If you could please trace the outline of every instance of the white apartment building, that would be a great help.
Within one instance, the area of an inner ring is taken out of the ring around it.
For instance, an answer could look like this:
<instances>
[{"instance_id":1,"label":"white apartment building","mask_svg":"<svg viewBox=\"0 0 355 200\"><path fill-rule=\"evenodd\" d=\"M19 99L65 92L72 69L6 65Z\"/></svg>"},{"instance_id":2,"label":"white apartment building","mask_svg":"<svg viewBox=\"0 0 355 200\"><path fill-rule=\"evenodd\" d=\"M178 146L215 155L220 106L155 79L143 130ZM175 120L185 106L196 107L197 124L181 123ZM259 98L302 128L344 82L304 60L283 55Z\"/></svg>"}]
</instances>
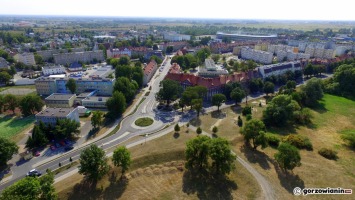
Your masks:
<instances>
[{"instance_id":1,"label":"white apartment building","mask_svg":"<svg viewBox=\"0 0 355 200\"><path fill-rule=\"evenodd\" d=\"M284 61L285 57L287 60L287 51L283 50L278 50L275 52L277 56L277 61L280 62Z\"/></svg>"},{"instance_id":2,"label":"white apartment building","mask_svg":"<svg viewBox=\"0 0 355 200\"><path fill-rule=\"evenodd\" d=\"M273 57L273 53L269 52L261 51L252 49L248 47L242 47L241 52L241 58L251 60L253 60L257 62L265 64L269 64L272 63Z\"/></svg>"},{"instance_id":3,"label":"white apartment building","mask_svg":"<svg viewBox=\"0 0 355 200\"><path fill-rule=\"evenodd\" d=\"M44 76L47 76L55 74L65 74L65 69L63 65L48 65L43 67L42 68L42 72Z\"/></svg>"},{"instance_id":4,"label":"white apartment building","mask_svg":"<svg viewBox=\"0 0 355 200\"><path fill-rule=\"evenodd\" d=\"M190 35L186 35L174 33L164 33L164 40L173 41L186 41L191 39L191 36Z\"/></svg>"},{"instance_id":5,"label":"white apartment building","mask_svg":"<svg viewBox=\"0 0 355 200\"><path fill-rule=\"evenodd\" d=\"M285 63L281 63L269 65L266 65L258 67L258 70L262 77L264 78L269 77L273 75L280 75L286 73L287 71L291 71L302 70L302 68L300 62L287 62Z\"/></svg>"},{"instance_id":6,"label":"white apartment building","mask_svg":"<svg viewBox=\"0 0 355 200\"><path fill-rule=\"evenodd\" d=\"M91 62L95 59L98 61L105 61L102 49L97 51L93 51L77 52L67 53L59 54L55 54L53 55L55 63L58 64L63 64L61 65L69 64L75 62L82 62L84 63Z\"/></svg>"},{"instance_id":7,"label":"white apartment building","mask_svg":"<svg viewBox=\"0 0 355 200\"><path fill-rule=\"evenodd\" d=\"M108 49L107 52L107 57L109 58L114 57L118 55L126 55L130 57L131 57L132 53L132 51L130 49L126 48L119 48L115 49Z\"/></svg>"},{"instance_id":8,"label":"white apartment building","mask_svg":"<svg viewBox=\"0 0 355 200\"><path fill-rule=\"evenodd\" d=\"M34 54L32 53L20 53L22 54L18 54L14 56L14 57L17 62L21 62L25 64L26 65L36 65L34 57Z\"/></svg>"}]
</instances>

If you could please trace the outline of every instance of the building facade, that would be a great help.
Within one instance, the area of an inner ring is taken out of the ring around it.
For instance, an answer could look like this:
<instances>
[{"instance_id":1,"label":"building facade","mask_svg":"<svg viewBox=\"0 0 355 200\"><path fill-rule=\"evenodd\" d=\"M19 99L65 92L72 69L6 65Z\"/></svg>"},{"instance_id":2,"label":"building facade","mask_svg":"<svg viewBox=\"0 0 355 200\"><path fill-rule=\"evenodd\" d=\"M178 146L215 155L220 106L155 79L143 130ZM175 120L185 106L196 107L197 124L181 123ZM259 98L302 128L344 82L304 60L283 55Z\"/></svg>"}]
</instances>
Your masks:
<instances>
[{"instance_id":1,"label":"building facade","mask_svg":"<svg viewBox=\"0 0 355 200\"><path fill-rule=\"evenodd\" d=\"M47 106L47 107L58 108L68 108L73 107L75 99L76 99L76 95L74 94L66 94L54 93L52 94L46 98L45 97L45 102Z\"/></svg>"},{"instance_id":2,"label":"building facade","mask_svg":"<svg viewBox=\"0 0 355 200\"><path fill-rule=\"evenodd\" d=\"M241 50L241 58L251 60L253 60L260 63L267 64L271 64L273 60L273 53L259 50L255 50L251 48L247 47L242 47Z\"/></svg>"},{"instance_id":3,"label":"building facade","mask_svg":"<svg viewBox=\"0 0 355 200\"><path fill-rule=\"evenodd\" d=\"M76 52L69 53L55 54L53 55L55 63L57 64L61 64L63 65L72 63L77 62L81 62L86 63L91 62L95 60L100 61L104 61L104 55L102 50L97 50L99 51L94 51Z\"/></svg>"},{"instance_id":4,"label":"building facade","mask_svg":"<svg viewBox=\"0 0 355 200\"><path fill-rule=\"evenodd\" d=\"M155 60L151 60L148 64L148 65L144 67L143 72L144 73L143 80L143 85L147 85L150 80L154 75L157 69L158 69L158 65Z\"/></svg>"},{"instance_id":5,"label":"building facade","mask_svg":"<svg viewBox=\"0 0 355 200\"><path fill-rule=\"evenodd\" d=\"M42 72L44 76L47 76L57 74L65 74L65 69L63 65L48 65L43 67L42 68Z\"/></svg>"},{"instance_id":6,"label":"building facade","mask_svg":"<svg viewBox=\"0 0 355 200\"><path fill-rule=\"evenodd\" d=\"M76 108L48 108L36 114L35 119L36 117L36 121L38 124L41 120L44 124L53 126L56 124L57 120L64 119L68 119L73 120L77 122L80 122L79 118L78 109Z\"/></svg>"},{"instance_id":7,"label":"building facade","mask_svg":"<svg viewBox=\"0 0 355 200\"><path fill-rule=\"evenodd\" d=\"M26 65L36 65L34 57L34 54L32 53L20 53L22 54L18 54L13 57L18 61L16 62L21 62L25 64Z\"/></svg>"},{"instance_id":8,"label":"building facade","mask_svg":"<svg viewBox=\"0 0 355 200\"><path fill-rule=\"evenodd\" d=\"M106 103L107 101L110 97L91 96L90 97L86 97L86 98L82 100L82 106L84 106L88 108L106 108Z\"/></svg>"},{"instance_id":9,"label":"building facade","mask_svg":"<svg viewBox=\"0 0 355 200\"><path fill-rule=\"evenodd\" d=\"M275 75L275 76L283 74L290 70L291 71L302 70L302 66L301 66L300 62L284 62L286 63L281 63L269 65L266 65L258 67L258 70L262 78L271 77L269 76Z\"/></svg>"}]
</instances>

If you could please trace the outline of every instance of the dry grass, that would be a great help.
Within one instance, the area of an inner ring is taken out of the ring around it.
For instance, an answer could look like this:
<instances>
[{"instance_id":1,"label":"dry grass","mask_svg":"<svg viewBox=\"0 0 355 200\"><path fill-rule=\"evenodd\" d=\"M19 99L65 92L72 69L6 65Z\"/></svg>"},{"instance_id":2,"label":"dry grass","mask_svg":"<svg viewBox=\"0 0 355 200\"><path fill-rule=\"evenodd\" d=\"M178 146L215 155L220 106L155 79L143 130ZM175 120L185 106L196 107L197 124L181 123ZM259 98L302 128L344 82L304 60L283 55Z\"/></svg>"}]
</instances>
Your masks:
<instances>
[{"instance_id":1,"label":"dry grass","mask_svg":"<svg viewBox=\"0 0 355 200\"><path fill-rule=\"evenodd\" d=\"M249 172L237 163L236 168L228 177L228 179L218 180L214 182L209 180L192 178L190 173L186 172L183 167L184 149L186 141L197 136L197 134L191 131L187 133L185 127L181 127L180 134L171 133L160 138L132 148L130 150L133 160L131 168L126 174L126 178L120 180L120 169L113 167L108 175L96 184L96 186L91 186L83 180L83 176L76 174L54 185L59 195L60 199L197 199L201 198L214 199L218 197L225 199L254 199L260 197L260 189L256 181Z\"/></svg>"}]
</instances>

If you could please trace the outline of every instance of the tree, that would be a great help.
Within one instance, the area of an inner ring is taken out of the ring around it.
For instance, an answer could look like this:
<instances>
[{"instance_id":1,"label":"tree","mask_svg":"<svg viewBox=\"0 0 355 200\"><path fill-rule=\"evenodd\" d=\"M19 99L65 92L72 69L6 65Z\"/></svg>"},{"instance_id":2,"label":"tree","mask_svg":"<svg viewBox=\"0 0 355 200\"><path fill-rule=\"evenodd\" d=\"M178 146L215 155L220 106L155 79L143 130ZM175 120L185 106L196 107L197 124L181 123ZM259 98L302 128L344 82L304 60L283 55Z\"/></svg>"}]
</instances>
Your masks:
<instances>
[{"instance_id":1,"label":"tree","mask_svg":"<svg viewBox=\"0 0 355 200\"><path fill-rule=\"evenodd\" d=\"M240 116L238 116L238 120L237 123L239 127L242 127L243 126L243 122Z\"/></svg>"},{"instance_id":2,"label":"tree","mask_svg":"<svg viewBox=\"0 0 355 200\"><path fill-rule=\"evenodd\" d=\"M323 92L321 79L313 78L309 80L305 85L301 86L301 91L303 92L305 99L304 103L307 106L313 107L317 105L318 101L319 100L323 98Z\"/></svg>"},{"instance_id":3,"label":"tree","mask_svg":"<svg viewBox=\"0 0 355 200\"><path fill-rule=\"evenodd\" d=\"M275 87L275 85L271 82L268 81L264 83L264 87L263 89L267 96L268 96L269 93L274 93Z\"/></svg>"},{"instance_id":4,"label":"tree","mask_svg":"<svg viewBox=\"0 0 355 200\"><path fill-rule=\"evenodd\" d=\"M212 56L212 60L216 63L219 61L220 57L220 55L218 54L213 54Z\"/></svg>"},{"instance_id":5,"label":"tree","mask_svg":"<svg viewBox=\"0 0 355 200\"><path fill-rule=\"evenodd\" d=\"M38 65L44 64L44 62L42 56L36 53L34 55L35 63Z\"/></svg>"},{"instance_id":6,"label":"tree","mask_svg":"<svg viewBox=\"0 0 355 200\"><path fill-rule=\"evenodd\" d=\"M121 65L128 65L129 67L130 63L130 58L128 56L124 56L120 58L119 57L118 64Z\"/></svg>"},{"instance_id":7,"label":"tree","mask_svg":"<svg viewBox=\"0 0 355 200\"><path fill-rule=\"evenodd\" d=\"M123 77L131 78L132 70L133 68L131 66L127 65L121 65L117 64L117 66L112 65L115 67L115 76L116 78ZM117 62L118 64L118 61Z\"/></svg>"},{"instance_id":8,"label":"tree","mask_svg":"<svg viewBox=\"0 0 355 200\"><path fill-rule=\"evenodd\" d=\"M195 109L197 113L197 117L199 117L199 115L203 107L203 100L201 99L193 99L192 101L192 105L193 109Z\"/></svg>"},{"instance_id":9,"label":"tree","mask_svg":"<svg viewBox=\"0 0 355 200\"><path fill-rule=\"evenodd\" d=\"M181 131L180 130L180 128L178 124L177 123L174 127L174 131L177 132Z\"/></svg>"},{"instance_id":10,"label":"tree","mask_svg":"<svg viewBox=\"0 0 355 200\"><path fill-rule=\"evenodd\" d=\"M188 87L182 94L181 101L182 101L184 105L189 106L191 106L191 109L193 104L192 102L193 100L198 98L198 96L197 92L191 89L193 87Z\"/></svg>"},{"instance_id":11,"label":"tree","mask_svg":"<svg viewBox=\"0 0 355 200\"><path fill-rule=\"evenodd\" d=\"M54 181L54 177L53 173L49 171L49 173L39 178L31 177L27 177L18 181L12 185L8 187L3 190L1 195L0 196L0 200L10 200L15 199L24 200L28 199L35 200L53 200L57 199L57 195L55 193L55 189L53 185Z\"/></svg>"},{"instance_id":12,"label":"tree","mask_svg":"<svg viewBox=\"0 0 355 200\"><path fill-rule=\"evenodd\" d=\"M274 154L275 159L281 168L285 170L291 170L291 171L296 167L302 166L301 165L301 157L298 149L295 147L287 143L281 143L278 148L278 152Z\"/></svg>"},{"instance_id":13,"label":"tree","mask_svg":"<svg viewBox=\"0 0 355 200\"><path fill-rule=\"evenodd\" d=\"M199 127L197 127L196 132L197 134L201 134L202 133L202 129Z\"/></svg>"},{"instance_id":14,"label":"tree","mask_svg":"<svg viewBox=\"0 0 355 200\"><path fill-rule=\"evenodd\" d=\"M235 90L234 88L230 94L230 98L234 100L235 101L235 105L236 105L242 101L242 100L245 96L245 91L238 87L235 88Z\"/></svg>"},{"instance_id":15,"label":"tree","mask_svg":"<svg viewBox=\"0 0 355 200\"><path fill-rule=\"evenodd\" d=\"M7 71L4 71L0 72L0 83L2 83L7 84L10 80L12 77Z\"/></svg>"},{"instance_id":16,"label":"tree","mask_svg":"<svg viewBox=\"0 0 355 200\"><path fill-rule=\"evenodd\" d=\"M256 149L256 148L261 145L263 149L264 148L267 146L267 141L265 135L265 124L261 121L257 119L252 119L248 121L247 121L245 125L242 129L241 132L244 136L245 141L250 142L250 140L252 140L253 148Z\"/></svg>"},{"instance_id":17,"label":"tree","mask_svg":"<svg viewBox=\"0 0 355 200\"><path fill-rule=\"evenodd\" d=\"M252 79L249 83L249 89L251 93L255 93L263 90L264 85L262 80L259 78L255 79Z\"/></svg>"},{"instance_id":18,"label":"tree","mask_svg":"<svg viewBox=\"0 0 355 200\"><path fill-rule=\"evenodd\" d=\"M101 124L102 126L103 120L103 112L101 111L94 111L92 116L91 119L91 123L94 128L94 129L99 128L100 128Z\"/></svg>"},{"instance_id":19,"label":"tree","mask_svg":"<svg viewBox=\"0 0 355 200\"><path fill-rule=\"evenodd\" d=\"M116 167L121 167L122 171L122 176L126 170L128 170L129 167L131 163L131 157L130 153L126 147L122 146L120 147L119 147L114 151L112 159L113 162Z\"/></svg>"},{"instance_id":20,"label":"tree","mask_svg":"<svg viewBox=\"0 0 355 200\"><path fill-rule=\"evenodd\" d=\"M136 81L139 87L142 87L143 85L143 77L144 75L142 67L141 68L141 64L142 63L138 62L139 64L134 66L132 70L132 80Z\"/></svg>"},{"instance_id":21,"label":"tree","mask_svg":"<svg viewBox=\"0 0 355 200\"><path fill-rule=\"evenodd\" d=\"M207 136L200 136L188 141L186 144L185 156L186 160L186 165L185 163L186 168L191 169L197 168L200 169L207 168L208 164L208 153L209 143L211 139Z\"/></svg>"},{"instance_id":22,"label":"tree","mask_svg":"<svg viewBox=\"0 0 355 200\"><path fill-rule=\"evenodd\" d=\"M5 138L0 137L0 166L5 165L6 165L7 161L9 161L12 157L13 154L18 153L18 146L13 142Z\"/></svg>"},{"instance_id":23,"label":"tree","mask_svg":"<svg viewBox=\"0 0 355 200\"><path fill-rule=\"evenodd\" d=\"M125 96L121 93L123 92L114 91L113 95L107 100L106 104L108 111L109 109L108 116L111 118L115 118L121 115L122 115L126 108L126 101Z\"/></svg>"},{"instance_id":24,"label":"tree","mask_svg":"<svg viewBox=\"0 0 355 200\"><path fill-rule=\"evenodd\" d=\"M105 155L105 151L93 144L87 148L82 151L80 155L80 160L79 173L84 175L88 177L88 179L90 179L94 181L96 181L102 178L109 170L109 166L107 162L107 159Z\"/></svg>"},{"instance_id":25,"label":"tree","mask_svg":"<svg viewBox=\"0 0 355 200\"><path fill-rule=\"evenodd\" d=\"M263 116L263 120L265 124L270 125L280 126L284 125L288 122L293 122L295 112L300 110L301 109L299 105L296 101L292 100L292 97L287 95L279 95L275 97L274 97L271 102L269 102L267 107L265 111L264 109Z\"/></svg>"},{"instance_id":26,"label":"tree","mask_svg":"<svg viewBox=\"0 0 355 200\"><path fill-rule=\"evenodd\" d=\"M169 54L173 52L173 46L168 46L166 49L166 53Z\"/></svg>"},{"instance_id":27,"label":"tree","mask_svg":"<svg viewBox=\"0 0 355 200\"><path fill-rule=\"evenodd\" d=\"M18 105L18 99L15 95L11 94L6 94L4 98L5 106L5 110L9 110L13 111L14 114L15 112L15 110Z\"/></svg>"},{"instance_id":28,"label":"tree","mask_svg":"<svg viewBox=\"0 0 355 200\"><path fill-rule=\"evenodd\" d=\"M0 114L1 114L4 108L5 103L4 98L4 96L0 94Z\"/></svg>"},{"instance_id":29,"label":"tree","mask_svg":"<svg viewBox=\"0 0 355 200\"><path fill-rule=\"evenodd\" d=\"M69 88L69 91L73 94L75 94L77 87L76 82L73 78L69 78L69 79L66 84L67 85L65 85L68 90Z\"/></svg>"},{"instance_id":30,"label":"tree","mask_svg":"<svg viewBox=\"0 0 355 200\"><path fill-rule=\"evenodd\" d=\"M26 148L32 149L33 148L37 147L41 147L45 146L48 142L48 140L43 132L44 131L40 129L39 125L34 125L34 127L32 131L32 135L30 136L26 142Z\"/></svg>"},{"instance_id":31,"label":"tree","mask_svg":"<svg viewBox=\"0 0 355 200\"><path fill-rule=\"evenodd\" d=\"M215 135L218 131L218 129L215 125L212 129L212 131Z\"/></svg>"},{"instance_id":32,"label":"tree","mask_svg":"<svg viewBox=\"0 0 355 200\"><path fill-rule=\"evenodd\" d=\"M215 138L210 140L209 146L208 153L212 161L211 170L218 174L228 174L233 169L236 156L232 154L230 146L227 140L222 138Z\"/></svg>"},{"instance_id":33,"label":"tree","mask_svg":"<svg viewBox=\"0 0 355 200\"><path fill-rule=\"evenodd\" d=\"M31 115L35 113L35 112L39 112L41 111L44 104L40 97L37 95L30 94L21 99L20 103L20 107L22 111L22 114L25 116Z\"/></svg>"},{"instance_id":34,"label":"tree","mask_svg":"<svg viewBox=\"0 0 355 200\"><path fill-rule=\"evenodd\" d=\"M166 100L168 106L170 103L170 101L176 99L181 94L182 90L182 88L178 82L172 80L166 79L168 80L163 80L161 83L162 87L157 94L157 98L161 100Z\"/></svg>"},{"instance_id":35,"label":"tree","mask_svg":"<svg viewBox=\"0 0 355 200\"><path fill-rule=\"evenodd\" d=\"M335 86L336 92L339 94L346 95L350 95L355 96L355 92L354 88L355 82L355 68L354 66L355 64L347 65L346 64L339 66L335 71L334 75L334 79L332 83L333 87Z\"/></svg>"},{"instance_id":36,"label":"tree","mask_svg":"<svg viewBox=\"0 0 355 200\"><path fill-rule=\"evenodd\" d=\"M212 96L212 103L213 105L218 107L218 112L219 110L219 108L222 104L223 103L226 101L226 96L222 94L216 94Z\"/></svg>"},{"instance_id":37,"label":"tree","mask_svg":"<svg viewBox=\"0 0 355 200\"><path fill-rule=\"evenodd\" d=\"M114 91L118 91L123 93L125 97L127 103L131 102L134 98L134 97L139 86L138 85L135 81L130 81L130 79L126 77L119 77L116 81L114 85Z\"/></svg>"},{"instance_id":38,"label":"tree","mask_svg":"<svg viewBox=\"0 0 355 200\"><path fill-rule=\"evenodd\" d=\"M58 139L70 138L71 137L72 137L74 133L76 135L80 133L80 123L74 120L68 119L69 118L66 118L62 119L58 119L54 128L54 136Z\"/></svg>"}]
</instances>

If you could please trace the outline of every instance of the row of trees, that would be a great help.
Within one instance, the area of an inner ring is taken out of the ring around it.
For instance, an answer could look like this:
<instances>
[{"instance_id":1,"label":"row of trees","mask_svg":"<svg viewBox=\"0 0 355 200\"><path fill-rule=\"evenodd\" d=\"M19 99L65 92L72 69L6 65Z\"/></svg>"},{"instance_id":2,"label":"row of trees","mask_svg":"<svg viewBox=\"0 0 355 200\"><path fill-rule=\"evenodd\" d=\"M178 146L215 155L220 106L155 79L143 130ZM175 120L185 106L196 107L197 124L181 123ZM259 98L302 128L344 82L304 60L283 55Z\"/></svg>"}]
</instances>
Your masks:
<instances>
[{"instance_id":1,"label":"row of trees","mask_svg":"<svg viewBox=\"0 0 355 200\"><path fill-rule=\"evenodd\" d=\"M196 52L196 55L188 54L181 56L175 56L171 59L171 63L175 63L179 64L182 69L185 70L191 68L195 69L197 66L202 64L205 60L207 58L211 55L211 52L209 48L205 47Z\"/></svg>"},{"instance_id":2,"label":"row of trees","mask_svg":"<svg viewBox=\"0 0 355 200\"><path fill-rule=\"evenodd\" d=\"M28 116L40 111L41 111L44 104L40 97L37 95L33 94L29 94L23 97L19 97L12 94L6 94L5 96L1 95L0 96L0 113L4 110L9 110L13 111L14 114L17 107L20 107L21 111L24 116Z\"/></svg>"},{"instance_id":3,"label":"row of trees","mask_svg":"<svg viewBox=\"0 0 355 200\"><path fill-rule=\"evenodd\" d=\"M337 95L355 97L355 92L354 88L355 82L355 60L353 63L349 64L343 64L336 68L335 72L333 77L329 79L323 81L323 86L326 92Z\"/></svg>"}]
</instances>

